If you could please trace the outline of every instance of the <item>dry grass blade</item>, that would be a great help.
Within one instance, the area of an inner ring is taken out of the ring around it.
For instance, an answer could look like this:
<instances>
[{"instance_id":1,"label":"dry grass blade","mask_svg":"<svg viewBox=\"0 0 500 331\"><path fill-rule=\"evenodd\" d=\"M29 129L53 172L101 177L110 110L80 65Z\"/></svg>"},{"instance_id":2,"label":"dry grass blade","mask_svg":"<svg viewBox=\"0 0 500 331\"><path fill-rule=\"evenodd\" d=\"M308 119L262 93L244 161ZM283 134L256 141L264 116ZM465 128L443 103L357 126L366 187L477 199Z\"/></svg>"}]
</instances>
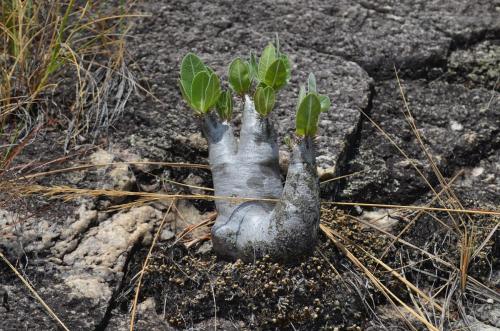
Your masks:
<instances>
[{"instance_id":1,"label":"dry grass blade","mask_svg":"<svg viewBox=\"0 0 500 331\"><path fill-rule=\"evenodd\" d=\"M210 213L206 219L199 223L194 225L191 225L182 230L175 241L171 246L175 245L179 242L187 235L197 229L204 226L209 226L213 225L217 215L216 211L212 213ZM193 244L192 242L191 245Z\"/></svg>"},{"instance_id":2,"label":"dry grass blade","mask_svg":"<svg viewBox=\"0 0 500 331\"><path fill-rule=\"evenodd\" d=\"M482 242L473 253L471 257L471 260L473 260L482 250L497 231L500 225L500 219L499 221L489 233Z\"/></svg>"},{"instance_id":3,"label":"dry grass blade","mask_svg":"<svg viewBox=\"0 0 500 331\"><path fill-rule=\"evenodd\" d=\"M435 262L445 267L449 268L449 273L459 273L460 271L458 267L440 257L425 250L409 242L397 237L391 233L384 230L375 225L355 217L350 217L353 219L369 227L374 229L387 236L406 246L419 252L431 259ZM500 303L500 294L496 291L486 286L479 281L473 277L467 275L467 287L478 293L484 293L485 297L488 297Z\"/></svg>"},{"instance_id":4,"label":"dry grass blade","mask_svg":"<svg viewBox=\"0 0 500 331\"><path fill-rule=\"evenodd\" d=\"M208 165L188 163L159 162L149 161L139 161L135 162L116 162L97 164L89 164L59 169L49 171L26 175L21 176L20 179L30 179L63 173L75 171L79 171L93 168L97 168L113 166L120 165L154 165L168 167L190 168L205 169L210 169Z\"/></svg>"},{"instance_id":5,"label":"dry grass blade","mask_svg":"<svg viewBox=\"0 0 500 331\"><path fill-rule=\"evenodd\" d=\"M367 267L363 265L359 259L355 256L341 243L336 239L334 233L327 225L321 224L320 227L322 231L343 253L352 263L363 271L371 282L384 294L388 300L392 302L394 300L398 303L409 313L419 321L425 325L429 330L435 331L439 331L439 329L429 322L426 317L418 313L413 309L406 304L383 284ZM414 327L399 310L399 309L394 303L394 305L398 311L410 327L414 330Z\"/></svg>"},{"instance_id":6,"label":"dry grass blade","mask_svg":"<svg viewBox=\"0 0 500 331\"><path fill-rule=\"evenodd\" d=\"M162 178L162 181L178 186L190 188L200 190L213 192L216 191L212 188L205 187L201 186L193 185L182 183L164 178Z\"/></svg>"},{"instance_id":7,"label":"dry grass blade","mask_svg":"<svg viewBox=\"0 0 500 331\"><path fill-rule=\"evenodd\" d=\"M138 300L141 286L144 273L148 265L153 249L155 246L161 232L164 226L167 216L175 203L175 200L173 200L170 205L165 214L162 220L154 237L150 247L147 255L145 259L141 270L139 274L139 279L138 279L132 308L130 324L130 331L134 330L135 319Z\"/></svg>"},{"instance_id":8,"label":"dry grass blade","mask_svg":"<svg viewBox=\"0 0 500 331\"><path fill-rule=\"evenodd\" d=\"M320 184L324 184L330 182L335 181L346 178L351 177L362 173L365 171L359 171L357 172L356 172L340 176L324 180L321 180L321 177L320 180Z\"/></svg>"},{"instance_id":9,"label":"dry grass blade","mask_svg":"<svg viewBox=\"0 0 500 331\"><path fill-rule=\"evenodd\" d=\"M23 283L28 289L31 293L47 312L59 325L63 330L68 331L69 330L59 317L55 313L45 302L31 285L19 272L10 262L3 254L4 253L0 252L0 257L9 267L14 273Z\"/></svg>"},{"instance_id":10,"label":"dry grass blade","mask_svg":"<svg viewBox=\"0 0 500 331\"><path fill-rule=\"evenodd\" d=\"M92 196L96 197L100 196L119 197L131 196L141 198L145 201L143 202L175 199L194 200L224 200L236 202L255 201L278 202L280 199L268 198L234 197L226 196L219 196L203 194L195 194L191 195L185 194L168 194L145 192L122 191L116 190L94 189L82 189L65 186L54 186L50 187L38 185L22 185L14 183L10 183L10 189L15 191L22 195L39 194L55 198L62 198L65 200L70 200L78 198L82 196ZM322 204L330 205L349 206L364 206L373 207L431 211L454 213L463 213L500 216L500 211L486 210L437 208L421 206L401 205L375 204L351 202L340 202L322 201Z\"/></svg>"},{"instance_id":11,"label":"dry grass blade","mask_svg":"<svg viewBox=\"0 0 500 331\"><path fill-rule=\"evenodd\" d=\"M412 291L420 297L426 301L431 304L438 310L441 312L443 311L443 308L430 297L419 289L414 284L410 282L404 277L397 272L391 267L376 257L371 254L362 247L358 245L354 245L359 249L366 255L386 270L400 281ZM344 241L346 241L346 239L336 233L332 231L333 234Z\"/></svg>"},{"instance_id":12,"label":"dry grass blade","mask_svg":"<svg viewBox=\"0 0 500 331\"><path fill-rule=\"evenodd\" d=\"M414 210L431 211L439 212L456 213L462 213L483 215L487 215L500 216L500 211L492 210L466 209L443 208L422 206L402 205L380 204L365 203L349 202L339 202L323 201L322 204L327 204L341 206L351 206L374 207L381 208L404 209Z\"/></svg>"},{"instance_id":13,"label":"dry grass blade","mask_svg":"<svg viewBox=\"0 0 500 331\"><path fill-rule=\"evenodd\" d=\"M169 194L145 192L123 191L117 190L95 189L82 189L65 186L59 186L47 187L39 185L28 185L24 186L14 183L10 183L10 189L13 190L22 195L39 194L52 198L60 198L67 201L76 199L82 196L90 196L97 197L101 196L116 197L133 197L142 198L144 202L162 201L168 201L172 199L185 200L205 200L209 201L218 200L226 200L236 202L255 201L278 202L278 199L273 199L241 197L219 196L200 194Z\"/></svg>"},{"instance_id":14,"label":"dry grass blade","mask_svg":"<svg viewBox=\"0 0 500 331\"><path fill-rule=\"evenodd\" d=\"M451 206L454 208L464 209L460 201L447 182L430 153L422 138L410 109L404 93L402 85L397 72L396 67L394 67L395 74L402 100L404 105L404 109L402 112L406 119L412 131L415 136L420 147L428 161L441 186L444 187L445 191ZM461 234L461 260L460 258L461 287L462 291L465 289L470 261L471 255L474 249L476 235L474 226L470 229L458 213L461 229L457 227L457 229ZM472 224L472 220L469 214L463 215L468 218L469 224ZM439 194L435 196L439 199ZM456 223L452 218L453 222Z\"/></svg>"},{"instance_id":15,"label":"dry grass blade","mask_svg":"<svg viewBox=\"0 0 500 331\"><path fill-rule=\"evenodd\" d=\"M254 201L277 202L280 199L268 198L234 197L226 196L219 196L203 194L195 194L191 195L185 194L168 194L145 192L122 191L116 190L94 189L82 189L65 186L54 186L50 187L38 185L18 185L11 183L10 189L14 190L23 195L40 194L50 197L68 200L75 199L82 196L100 196L121 197L130 196L143 198L145 202L150 201L168 200L173 199L196 200L224 200L236 202ZM421 206L401 205L375 204L351 202L341 202L321 201L322 204L330 205L349 206L364 206L373 207L431 211L454 213L463 213L500 216L500 211L486 210L437 208Z\"/></svg>"},{"instance_id":16,"label":"dry grass blade","mask_svg":"<svg viewBox=\"0 0 500 331\"><path fill-rule=\"evenodd\" d=\"M437 198L442 206L446 205L444 200L439 196L435 189L429 181L422 171L417 165L414 160L410 158L406 152L402 149L388 133L369 116L361 109L358 109L370 122L398 151L410 164L418 174L423 180L427 186ZM456 228L457 226L454 220L453 215L444 208L443 210L448 212L450 218L455 225Z\"/></svg>"},{"instance_id":17,"label":"dry grass blade","mask_svg":"<svg viewBox=\"0 0 500 331\"><path fill-rule=\"evenodd\" d=\"M413 217L411 221L401 230L397 236L397 238L400 238L418 219L425 211L419 211L415 217ZM428 207L430 207L446 189L447 188L442 188L437 194L437 196L433 197L430 202L425 205ZM396 241L396 239L394 239L387 247L379 259L383 259L384 257L392 246L393 246ZM450 181L447 186L451 186L454 181L463 173L463 171L459 171ZM447 227L448 226L443 223L443 225ZM438 218L437 221L439 221Z\"/></svg>"}]
</instances>

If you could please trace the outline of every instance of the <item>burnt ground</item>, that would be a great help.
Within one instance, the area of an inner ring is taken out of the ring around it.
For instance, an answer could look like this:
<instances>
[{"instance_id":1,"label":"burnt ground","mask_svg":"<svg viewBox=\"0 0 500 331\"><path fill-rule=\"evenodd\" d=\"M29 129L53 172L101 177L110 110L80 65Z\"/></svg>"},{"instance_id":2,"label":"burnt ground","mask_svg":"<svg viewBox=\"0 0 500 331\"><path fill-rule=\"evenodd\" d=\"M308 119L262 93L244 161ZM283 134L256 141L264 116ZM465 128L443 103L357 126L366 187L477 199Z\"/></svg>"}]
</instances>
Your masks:
<instances>
[{"instance_id":1,"label":"burnt ground","mask_svg":"<svg viewBox=\"0 0 500 331\"><path fill-rule=\"evenodd\" d=\"M43 163L63 157L64 128L46 127L16 160L19 173L35 172L86 163L104 163L114 161L150 161L206 163L207 148L194 117L181 100L177 85L179 61L186 52L195 51L223 77L230 59L261 50L278 32L283 50L290 55L293 65L293 80L280 95L272 118L279 128L281 142L293 132L295 94L309 72L316 74L320 91L328 94L333 103L332 109L321 117L318 139L318 164L322 180L357 172L345 180L322 185L323 200L422 205L430 202L434 195L412 166L419 167L432 186L439 188L439 181L403 115L404 108L394 70L396 66L414 120L427 150L447 180L458 174L453 187L465 208L497 210L500 197L500 26L498 1L251 1L220 1L141 2L135 10L149 16L135 20L128 47L138 79L156 98L141 93L130 100L125 114L107 135L94 142L82 136L69 152L69 158L47 165ZM216 260L208 242L197 243L188 249L182 244L172 245L174 234L207 218L214 204L205 201L177 203L178 212L170 215L143 282L136 330L207 329L234 330L295 330L336 329L405 330L409 327L384 297L328 238L322 236L317 250L307 259L286 267L264 259L248 265ZM40 196L17 197L4 193L0 219L0 249L17 267L71 330L125 330L128 326L134 283L154 234L169 202L118 210L109 209L119 203L134 202L134 198L81 197L69 203ZM191 193L195 191L172 185L171 180L199 186L211 186L209 171L148 165L115 166L45 176L34 181L39 184L138 191ZM329 207L323 211L322 221L327 222L345 239L344 244L390 288L409 304L413 302L406 288L374 264L359 247L381 257L392 240L346 216L350 214L381 227L388 233L396 236L416 214L356 208L334 211ZM0 330L34 329L51 330L58 327L3 262L0 266L0 291L7 300L0 308ZM402 238L459 266L461 241L448 227L453 223L448 213L425 214L409 226ZM395 243L383 260L427 292L446 284L452 272L429 261L420 251ZM489 238L468 269L471 276L498 291L500 246L498 233L489 233L498 219L473 214L468 222L476 226L478 243ZM465 290L450 309L453 316L441 325L444 330L458 327L459 312L470 317L476 330L500 328L496 298ZM407 153L408 159L361 113L366 113ZM202 227L189 238L200 238L209 231ZM426 327L406 315L419 330ZM241 120L237 113L233 122L237 128ZM443 293L438 302L445 302Z\"/></svg>"}]
</instances>

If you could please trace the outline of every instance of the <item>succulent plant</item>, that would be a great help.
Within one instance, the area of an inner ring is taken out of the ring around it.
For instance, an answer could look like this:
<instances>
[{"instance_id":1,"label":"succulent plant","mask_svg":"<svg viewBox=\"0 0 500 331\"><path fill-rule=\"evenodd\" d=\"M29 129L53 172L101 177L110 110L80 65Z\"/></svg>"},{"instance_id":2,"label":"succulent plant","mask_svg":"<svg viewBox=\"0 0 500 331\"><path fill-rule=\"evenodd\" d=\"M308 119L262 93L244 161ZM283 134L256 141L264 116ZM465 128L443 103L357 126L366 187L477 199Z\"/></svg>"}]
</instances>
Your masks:
<instances>
[{"instance_id":1,"label":"succulent plant","mask_svg":"<svg viewBox=\"0 0 500 331\"><path fill-rule=\"evenodd\" d=\"M181 62L180 87L184 98L189 106L202 117L202 130L209 144L209 160L213 177L215 196L244 198L244 202L233 199L217 199L216 205L218 216L212 230L213 248L220 256L248 261L268 254L275 260L290 261L312 252L316 241L319 223L320 200L318 175L316 169L313 138L317 131L319 114L330 107L330 100L325 96L318 94L314 75L309 75L307 87L301 86L297 105L296 126L296 138L292 144L292 151L286 181L283 187L279 166L279 151L276 131L268 116L274 108L277 94L289 82L291 69L288 57L279 50L279 42L268 44L258 60L252 53L248 61L238 58L231 62L228 73L230 89L222 93L218 76L195 55L189 52ZM232 91L244 101L243 117L239 141L235 137L230 121L232 114ZM218 114L209 111L215 107Z\"/></svg>"}]
</instances>

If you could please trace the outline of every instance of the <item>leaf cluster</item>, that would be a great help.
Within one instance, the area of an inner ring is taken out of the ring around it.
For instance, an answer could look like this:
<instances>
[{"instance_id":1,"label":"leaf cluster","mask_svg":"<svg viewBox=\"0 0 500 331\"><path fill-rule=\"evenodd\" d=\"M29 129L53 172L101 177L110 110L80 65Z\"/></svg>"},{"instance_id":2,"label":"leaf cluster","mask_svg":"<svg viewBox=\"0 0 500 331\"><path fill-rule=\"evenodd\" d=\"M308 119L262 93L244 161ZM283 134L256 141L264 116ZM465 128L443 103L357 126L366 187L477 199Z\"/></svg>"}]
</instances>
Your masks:
<instances>
[{"instance_id":1,"label":"leaf cluster","mask_svg":"<svg viewBox=\"0 0 500 331\"><path fill-rule=\"evenodd\" d=\"M288 83L291 75L291 67L287 56L280 52L278 38L276 41L276 46L270 43L263 51L258 63L258 65L255 56L251 55L250 64L253 76L257 82L257 87L254 95L255 107L258 113L262 116L267 116L273 109L275 102L276 93Z\"/></svg>"},{"instance_id":2,"label":"leaf cluster","mask_svg":"<svg viewBox=\"0 0 500 331\"><path fill-rule=\"evenodd\" d=\"M205 65L194 53L188 53L183 59L181 65L180 79L179 84L183 97L192 109L201 114L207 113L210 109L216 105L221 94L220 80L213 70Z\"/></svg>"},{"instance_id":3,"label":"leaf cluster","mask_svg":"<svg viewBox=\"0 0 500 331\"><path fill-rule=\"evenodd\" d=\"M257 86L253 95L256 111L263 117L267 116L272 110L275 104L276 97L276 93L288 83L291 75L291 67L287 55L280 52L279 47L279 41L277 37L275 46L271 43L266 46L261 55L258 61L254 54L251 52L249 62L240 58L236 58L229 67L228 77L230 85L235 93L239 95L249 94L253 82Z\"/></svg>"},{"instance_id":4,"label":"leaf cluster","mask_svg":"<svg viewBox=\"0 0 500 331\"><path fill-rule=\"evenodd\" d=\"M296 134L299 136L312 136L316 134L318 125L319 116L321 112L326 112L332 106L328 96L318 94L317 90L316 81L314 74L310 73L308 80L308 84L307 91L304 85L300 85L299 95L297 104L296 127Z\"/></svg>"},{"instance_id":5,"label":"leaf cluster","mask_svg":"<svg viewBox=\"0 0 500 331\"><path fill-rule=\"evenodd\" d=\"M256 111L263 117L267 117L274 107L276 99L276 93L286 85L290 79L291 67L287 56L279 51L279 40L276 38L276 43L267 45L258 60L252 52L248 61L241 58L234 59L229 66L228 73L228 79L231 89L222 92L219 77L193 53L189 53L182 59L179 85L183 96L189 106L202 115L215 107L220 117L227 122L231 119L233 106L232 93L241 96L249 94L254 84L255 88L253 96ZM310 74L308 79L307 88L301 86L297 105L296 134L300 136L311 136L316 134L319 114L329 109L331 105L329 98L324 95L320 95L317 91L315 75Z\"/></svg>"},{"instance_id":6,"label":"leaf cluster","mask_svg":"<svg viewBox=\"0 0 500 331\"><path fill-rule=\"evenodd\" d=\"M277 91L283 88L289 82L291 69L288 57L279 50L279 40L276 38L276 45L270 43L263 51L258 61L254 54L250 54L250 58L248 61L238 57L231 62L228 69L228 79L231 90L222 91L219 78L214 71L205 65L199 57L190 52L182 59L179 84L183 97L191 108L201 115L206 113L214 106L223 120L230 120L232 113L232 91L239 96L251 93L252 85L256 86L253 95L257 112L262 116L267 116L272 110L275 104Z\"/></svg>"}]
</instances>

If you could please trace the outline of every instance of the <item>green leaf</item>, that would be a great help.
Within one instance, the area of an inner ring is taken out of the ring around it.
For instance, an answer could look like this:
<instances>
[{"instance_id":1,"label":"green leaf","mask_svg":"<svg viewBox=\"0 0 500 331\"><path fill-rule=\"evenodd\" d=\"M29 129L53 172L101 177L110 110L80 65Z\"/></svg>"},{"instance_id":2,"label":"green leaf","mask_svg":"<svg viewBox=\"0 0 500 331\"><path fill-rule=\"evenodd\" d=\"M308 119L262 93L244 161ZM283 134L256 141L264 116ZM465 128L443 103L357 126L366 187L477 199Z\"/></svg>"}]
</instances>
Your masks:
<instances>
[{"instance_id":1,"label":"green leaf","mask_svg":"<svg viewBox=\"0 0 500 331\"><path fill-rule=\"evenodd\" d=\"M321 112L321 106L320 101L318 97L315 93L308 93L303 99L299 106L299 109L296 116L296 134L300 136L312 136L316 134L319 115Z\"/></svg>"},{"instance_id":2,"label":"green leaf","mask_svg":"<svg viewBox=\"0 0 500 331\"><path fill-rule=\"evenodd\" d=\"M284 61L286 69L287 75L287 79L286 77L287 83L290 80L291 76L291 64L289 59L287 55L282 54L280 58L281 59Z\"/></svg>"},{"instance_id":3,"label":"green leaf","mask_svg":"<svg viewBox=\"0 0 500 331\"><path fill-rule=\"evenodd\" d=\"M236 93L242 95L248 92L251 84L249 63L245 62L239 58L237 58L230 64L228 76L229 82Z\"/></svg>"},{"instance_id":4,"label":"green leaf","mask_svg":"<svg viewBox=\"0 0 500 331\"><path fill-rule=\"evenodd\" d=\"M192 94L192 104L195 109L196 110L202 113L205 113L216 104L221 92L219 79L216 74L210 74L205 71L197 73L193 80L192 87L191 86Z\"/></svg>"},{"instance_id":5,"label":"green leaf","mask_svg":"<svg viewBox=\"0 0 500 331\"><path fill-rule=\"evenodd\" d=\"M313 73L310 73L308 77L308 92L311 93L317 93L317 88L315 76Z\"/></svg>"},{"instance_id":6,"label":"green leaf","mask_svg":"<svg viewBox=\"0 0 500 331\"><path fill-rule=\"evenodd\" d=\"M183 59L181 63L180 74L181 83L184 89L184 92L187 98L191 99L191 95L192 93L191 88L194 78L199 72L206 71L207 69L203 62L193 53L188 53Z\"/></svg>"},{"instance_id":7,"label":"green leaf","mask_svg":"<svg viewBox=\"0 0 500 331\"><path fill-rule=\"evenodd\" d=\"M296 110L298 111L300 105L302 101L306 95L306 91L305 86L301 84L299 90L298 100Z\"/></svg>"},{"instance_id":8,"label":"green leaf","mask_svg":"<svg viewBox=\"0 0 500 331\"><path fill-rule=\"evenodd\" d=\"M221 94L217 102L216 107L218 113L221 119L228 121L231 119L232 115L232 95L230 90L225 91L221 93Z\"/></svg>"},{"instance_id":9,"label":"green leaf","mask_svg":"<svg viewBox=\"0 0 500 331\"><path fill-rule=\"evenodd\" d=\"M328 96L324 95L319 95L319 98L321 106L321 112L325 112L328 111L331 106L331 102Z\"/></svg>"},{"instance_id":10,"label":"green leaf","mask_svg":"<svg viewBox=\"0 0 500 331\"><path fill-rule=\"evenodd\" d=\"M271 44L268 44L264 50L259 60L258 69L258 77L261 82L265 80L266 73L271 64L276 60L276 51L275 47Z\"/></svg>"},{"instance_id":11,"label":"green leaf","mask_svg":"<svg viewBox=\"0 0 500 331\"><path fill-rule=\"evenodd\" d=\"M265 117L272 111L275 103L275 92L271 87L267 86L268 87L258 87L254 95L255 110L262 116Z\"/></svg>"},{"instance_id":12,"label":"green leaf","mask_svg":"<svg viewBox=\"0 0 500 331\"><path fill-rule=\"evenodd\" d=\"M271 64L266 72L264 82L267 85L271 87L276 91L286 85L287 81L287 73L286 64L283 59L278 59Z\"/></svg>"},{"instance_id":13,"label":"green leaf","mask_svg":"<svg viewBox=\"0 0 500 331\"><path fill-rule=\"evenodd\" d=\"M258 79L258 67L256 58L254 53L252 51L250 54L250 61L249 65L250 69L250 74L251 80Z\"/></svg>"},{"instance_id":14,"label":"green leaf","mask_svg":"<svg viewBox=\"0 0 500 331\"><path fill-rule=\"evenodd\" d=\"M190 107L193 108L191 100L191 98L187 96L186 92L182 83L180 79L178 80L179 88L180 88L183 99L187 102Z\"/></svg>"}]
</instances>

